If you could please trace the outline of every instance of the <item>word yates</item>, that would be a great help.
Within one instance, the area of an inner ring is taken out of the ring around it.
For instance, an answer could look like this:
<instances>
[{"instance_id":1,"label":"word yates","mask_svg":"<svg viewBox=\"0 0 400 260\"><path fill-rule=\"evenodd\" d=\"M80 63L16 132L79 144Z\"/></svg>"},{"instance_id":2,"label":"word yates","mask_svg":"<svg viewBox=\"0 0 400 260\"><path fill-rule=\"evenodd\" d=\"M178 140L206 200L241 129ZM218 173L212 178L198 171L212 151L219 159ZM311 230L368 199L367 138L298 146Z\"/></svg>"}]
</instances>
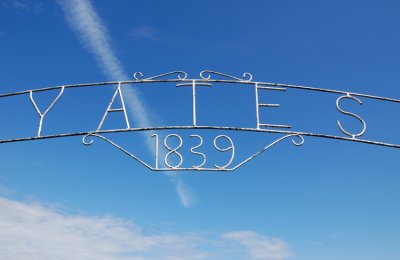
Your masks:
<instances>
[{"instance_id":1,"label":"word yates","mask_svg":"<svg viewBox=\"0 0 400 260\"><path fill-rule=\"evenodd\" d=\"M92 132L98 133L102 131L103 124L110 113L123 113L124 119L125 129L131 129L131 124L128 116L122 89L121 85L126 82L118 82L117 87L104 113L96 130ZM289 125L265 123L260 122L260 107L275 108L279 108L281 104L263 103L259 103L259 92L264 90L275 91L286 91L286 88L264 86L265 83L254 83L255 93L255 116L256 122L255 129L261 130L262 129L289 129L293 127ZM366 131L366 122L359 115L345 110L340 107L340 102L344 99L352 100L362 106L363 102L358 98L359 94L354 94L346 93L346 94L337 98L336 103L336 107L339 112L343 114L354 118L360 121L362 129L359 133L351 133L344 128L339 120L337 120L338 128L346 135L354 139L357 137L362 136ZM63 94L66 87L62 86L59 93L45 111L40 110L33 96L35 90L29 91L29 96L32 104L39 118L39 123L36 137L41 137L44 120L45 118ZM185 83L177 84L178 87L187 86L192 86L192 111L193 127L198 127L197 123L196 100L196 86L212 86L208 83L196 83L196 79L189 84ZM114 103L120 103L122 107L115 108Z\"/></svg>"}]
</instances>

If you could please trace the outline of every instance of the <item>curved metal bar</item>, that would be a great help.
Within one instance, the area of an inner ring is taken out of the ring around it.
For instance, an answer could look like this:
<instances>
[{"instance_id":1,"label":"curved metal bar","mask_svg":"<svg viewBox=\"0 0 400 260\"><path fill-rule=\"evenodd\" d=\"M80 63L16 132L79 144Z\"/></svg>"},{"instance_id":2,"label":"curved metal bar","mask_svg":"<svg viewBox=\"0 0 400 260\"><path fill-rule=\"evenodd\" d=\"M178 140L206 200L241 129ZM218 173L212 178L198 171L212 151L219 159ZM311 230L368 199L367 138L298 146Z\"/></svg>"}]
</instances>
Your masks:
<instances>
[{"instance_id":1,"label":"curved metal bar","mask_svg":"<svg viewBox=\"0 0 400 260\"><path fill-rule=\"evenodd\" d=\"M304 138L299 134L288 134L278 139L265 147L259 151L249 157L231 169L233 171L245 164L256 157L262 153L266 150L285 139L292 137L298 137L301 139L300 142L295 142L292 138L292 143L296 146L300 146L304 144Z\"/></svg>"},{"instance_id":2,"label":"curved metal bar","mask_svg":"<svg viewBox=\"0 0 400 260\"><path fill-rule=\"evenodd\" d=\"M136 80L153 80L164 77L171 75L172 75L176 74L179 80L183 80L187 78L187 73L183 71L174 71L172 72L164 73L162 74L143 79L144 76L143 75L141 72L135 72L134 75L133 75ZM182 75L184 76L181 76Z\"/></svg>"},{"instance_id":3,"label":"curved metal bar","mask_svg":"<svg viewBox=\"0 0 400 260\"><path fill-rule=\"evenodd\" d=\"M369 95L360 93L344 91L336 90L332 89L328 89L312 87L298 85L284 84L278 83L274 83L256 82L261 86L265 85L263 86L279 87L297 89L313 91L330 93L344 95L348 95L361 97L391 102L400 103L400 99L397 99L384 97L373 95Z\"/></svg>"},{"instance_id":4,"label":"curved metal bar","mask_svg":"<svg viewBox=\"0 0 400 260\"><path fill-rule=\"evenodd\" d=\"M152 170L157 172L160 171L160 172L165 171L204 171L213 172L211 171L219 172L224 171L229 172L234 170L232 169L228 169L210 168L197 168L193 167L191 168L186 167L184 168L160 168Z\"/></svg>"},{"instance_id":5,"label":"curved metal bar","mask_svg":"<svg viewBox=\"0 0 400 260\"><path fill-rule=\"evenodd\" d=\"M249 73L244 73L245 79L242 79L222 73L209 70L205 70L200 73L200 79L187 79L187 73L183 71L177 71L166 73L143 79L142 80L143 74L137 71L134 75L135 80L125 81L100 82L96 83L90 83L74 84L59 86L41 88L10 93L0 94L0 98L5 97L26 94L33 92L39 92L58 89L64 87L65 89L70 88L97 87L121 84L121 85L128 84L157 83L178 82L191 82L194 80L198 82L207 82L241 84L248 84L252 85L257 84L260 86L267 86L276 87L297 89L322 92L344 95L348 95L373 99L391 102L400 103L400 99L390 98L353 92L344 91L312 87L298 85L275 83L261 82L251 81L253 76ZM174 74L179 74L177 79L159 79L162 77ZM211 74L225 77L231 80L215 79L211 79Z\"/></svg>"},{"instance_id":6,"label":"curved metal bar","mask_svg":"<svg viewBox=\"0 0 400 260\"><path fill-rule=\"evenodd\" d=\"M242 81L249 82L252 80L252 74L251 74L247 72L243 74L243 79L236 77L223 73L218 72L209 70L204 70L200 72L200 77L205 80L211 80L211 75L216 75L228 78L242 82Z\"/></svg>"},{"instance_id":7,"label":"curved metal bar","mask_svg":"<svg viewBox=\"0 0 400 260\"><path fill-rule=\"evenodd\" d=\"M88 136L89 137L97 137L107 142L118 149L126 154L130 157L134 159L149 169L154 171L155 169L137 157L114 142L101 135L93 133L90 133L83 136L82 141L83 144L88 146L93 144L94 140L93 138L91 140L87 141Z\"/></svg>"},{"instance_id":8,"label":"curved metal bar","mask_svg":"<svg viewBox=\"0 0 400 260\"><path fill-rule=\"evenodd\" d=\"M324 134L305 132L288 131L271 129L244 128L236 127L214 126L164 126L162 127L154 127L136 128L124 129L102 130L95 132L98 134L112 133L133 132L147 131L166 130L193 129L199 130L203 129L216 130L239 131L248 132L269 133L288 134L314 137L346 141L362 143L395 148L400 148L400 144L395 144L376 141L363 139L355 139L347 137ZM51 139L65 137L82 136L86 135L93 134L92 130L91 132L80 132L60 134L53 135L49 135L37 137L29 137L10 139L0 140L0 144L5 143L29 141L47 139Z\"/></svg>"}]
</instances>

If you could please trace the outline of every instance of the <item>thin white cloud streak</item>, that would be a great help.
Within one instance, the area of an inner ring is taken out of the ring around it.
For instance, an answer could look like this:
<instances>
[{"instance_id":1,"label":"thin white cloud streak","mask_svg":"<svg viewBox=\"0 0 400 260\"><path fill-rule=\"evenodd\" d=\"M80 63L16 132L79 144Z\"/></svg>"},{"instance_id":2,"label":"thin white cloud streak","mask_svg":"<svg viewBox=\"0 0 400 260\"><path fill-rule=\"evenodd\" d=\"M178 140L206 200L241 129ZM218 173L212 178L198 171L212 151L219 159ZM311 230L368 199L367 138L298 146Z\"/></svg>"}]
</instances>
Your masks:
<instances>
[{"instance_id":1,"label":"thin white cloud streak","mask_svg":"<svg viewBox=\"0 0 400 260\"><path fill-rule=\"evenodd\" d=\"M155 42L166 43L170 43L170 41L160 35L160 33L154 29L148 26L139 26L132 29L130 35L132 39L137 40L147 40Z\"/></svg>"},{"instance_id":2,"label":"thin white cloud streak","mask_svg":"<svg viewBox=\"0 0 400 260\"><path fill-rule=\"evenodd\" d=\"M86 49L91 53L101 69L106 76L115 81L125 80L128 78L119 59L118 59L112 46L108 32L106 27L94 9L90 1L84 0L60 0L58 1L64 12L64 16L68 24ZM149 126L150 122L149 116L147 111L149 111L141 101L140 93L131 88L124 88L124 94L128 101L127 105L131 113L135 115L136 124L140 127Z\"/></svg>"},{"instance_id":3,"label":"thin white cloud streak","mask_svg":"<svg viewBox=\"0 0 400 260\"><path fill-rule=\"evenodd\" d=\"M114 53L114 51L111 45L107 30L100 18L95 11L91 3L85 0L59 0L58 2L61 6L65 14L65 18L72 30L78 37L89 52L94 56L100 67L108 77L116 81L126 79L126 75L122 68L122 65Z\"/></svg>"},{"instance_id":4,"label":"thin white cloud streak","mask_svg":"<svg viewBox=\"0 0 400 260\"><path fill-rule=\"evenodd\" d=\"M230 232L217 236L192 233L168 233L148 234L132 222L110 216L98 216L76 215L58 211L53 207L45 206L37 202L25 202L13 200L0 196L0 260L21 260L28 259L33 260L52 259L113 260L143 260L158 259L177 260L214 259L238 259L239 254L246 258L246 250L230 246L230 241L235 241L245 246L248 250L249 256L254 259L277 260L287 259L289 252L286 243L276 238L268 238L252 231L238 231Z\"/></svg>"},{"instance_id":5,"label":"thin white cloud streak","mask_svg":"<svg viewBox=\"0 0 400 260\"><path fill-rule=\"evenodd\" d=\"M181 201L184 207L189 208L193 206L197 200L197 198L190 187L183 182L178 176L171 174L169 175L171 178L171 179L175 184L176 190Z\"/></svg>"},{"instance_id":6,"label":"thin white cloud streak","mask_svg":"<svg viewBox=\"0 0 400 260\"><path fill-rule=\"evenodd\" d=\"M137 27L132 30L131 35L134 38L141 38L157 41L159 40L159 38L155 36L155 33L153 29L149 27L145 26L139 26L141 27Z\"/></svg>"},{"instance_id":7,"label":"thin white cloud streak","mask_svg":"<svg viewBox=\"0 0 400 260\"><path fill-rule=\"evenodd\" d=\"M111 41L106 26L94 9L90 1L86 0L58 0L59 5L61 6L64 12L64 16L68 24L72 30L77 36L89 53L91 53L101 69L106 76L115 81L124 80L128 78L119 59L118 59L112 46ZM124 88L124 96L127 101L127 106L131 114L135 115L134 119L138 127L145 127L151 125L149 110L143 103L139 92L131 88ZM176 186L182 204L186 207L191 207L190 200L184 199L192 196L184 193L184 188ZM155 152L152 140L146 136L146 144L148 149L153 153ZM175 184L183 186L183 181L180 180Z\"/></svg>"},{"instance_id":8,"label":"thin white cloud streak","mask_svg":"<svg viewBox=\"0 0 400 260\"><path fill-rule=\"evenodd\" d=\"M192 206L194 200L192 195L188 192L188 188L183 182L180 178L179 180L178 178L176 188L179 196L183 205L188 208Z\"/></svg>"},{"instance_id":9,"label":"thin white cloud streak","mask_svg":"<svg viewBox=\"0 0 400 260\"><path fill-rule=\"evenodd\" d=\"M19 15L23 15L28 13L41 14L43 11L42 5L43 5L41 1L23 0L11 0L7 1L3 1L3 6L8 9L13 9Z\"/></svg>"},{"instance_id":10,"label":"thin white cloud streak","mask_svg":"<svg viewBox=\"0 0 400 260\"><path fill-rule=\"evenodd\" d=\"M255 232L249 231L236 231L223 234L223 238L228 240L232 240L246 247L250 254L254 259L271 260L279 260L288 259L292 254L289 249L288 245L280 239L276 238L271 238L263 236Z\"/></svg>"}]
</instances>

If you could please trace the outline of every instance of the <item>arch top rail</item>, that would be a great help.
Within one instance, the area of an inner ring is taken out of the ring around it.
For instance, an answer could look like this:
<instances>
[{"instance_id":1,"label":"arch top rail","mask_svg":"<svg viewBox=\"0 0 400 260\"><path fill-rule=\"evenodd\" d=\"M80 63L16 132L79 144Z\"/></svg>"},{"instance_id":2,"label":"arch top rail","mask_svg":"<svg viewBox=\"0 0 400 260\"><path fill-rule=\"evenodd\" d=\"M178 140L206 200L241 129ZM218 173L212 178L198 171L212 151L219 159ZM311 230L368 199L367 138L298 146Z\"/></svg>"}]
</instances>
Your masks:
<instances>
[{"instance_id":1,"label":"arch top rail","mask_svg":"<svg viewBox=\"0 0 400 260\"><path fill-rule=\"evenodd\" d=\"M114 85L141 84L150 83L188 83L192 82L203 83L220 83L235 84L256 85L260 87L270 87L294 89L313 91L358 97L373 99L397 103L400 103L400 99L379 96L348 91L345 91L333 89L320 88L308 86L289 84L257 81L253 81L253 76L249 73L244 73L242 78L237 77L222 73L208 70L200 71L200 78L193 78L191 79L187 77L187 73L183 71L175 71L145 78L141 72L135 72L132 80L97 82L61 85L27 90L23 90L10 93L6 93L0 94L0 98L33 93L60 89L94 87L100 87ZM169 77L173 75L177 77Z\"/></svg>"}]
</instances>

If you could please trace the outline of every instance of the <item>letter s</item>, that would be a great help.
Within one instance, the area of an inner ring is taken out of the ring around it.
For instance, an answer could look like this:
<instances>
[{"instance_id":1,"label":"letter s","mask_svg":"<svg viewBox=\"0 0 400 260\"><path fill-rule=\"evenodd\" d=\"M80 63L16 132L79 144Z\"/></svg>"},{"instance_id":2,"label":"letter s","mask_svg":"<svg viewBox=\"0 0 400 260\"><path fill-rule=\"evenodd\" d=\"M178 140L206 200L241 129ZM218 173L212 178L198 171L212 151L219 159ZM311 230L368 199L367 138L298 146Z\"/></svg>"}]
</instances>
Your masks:
<instances>
[{"instance_id":1,"label":"letter s","mask_svg":"<svg viewBox=\"0 0 400 260\"><path fill-rule=\"evenodd\" d=\"M358 134L353 134L345 130L342 126L339 120L337 120L337 123L340 130L345 134L352 137L353 139L364 134L366 130L366 122L359 116L355 114L344 110L340 108L339 103L341 100L347 98L347 99L351 99L356 101L361 105L363 104L361 100L357 99L356 97L350 96L350 94L345 95L347 96L342 96L337 99L336 102L336 106L338 110L342 113L353 117L360 121L363 127L361 132L357 133Z\"/></svg>"}]
</instances>

